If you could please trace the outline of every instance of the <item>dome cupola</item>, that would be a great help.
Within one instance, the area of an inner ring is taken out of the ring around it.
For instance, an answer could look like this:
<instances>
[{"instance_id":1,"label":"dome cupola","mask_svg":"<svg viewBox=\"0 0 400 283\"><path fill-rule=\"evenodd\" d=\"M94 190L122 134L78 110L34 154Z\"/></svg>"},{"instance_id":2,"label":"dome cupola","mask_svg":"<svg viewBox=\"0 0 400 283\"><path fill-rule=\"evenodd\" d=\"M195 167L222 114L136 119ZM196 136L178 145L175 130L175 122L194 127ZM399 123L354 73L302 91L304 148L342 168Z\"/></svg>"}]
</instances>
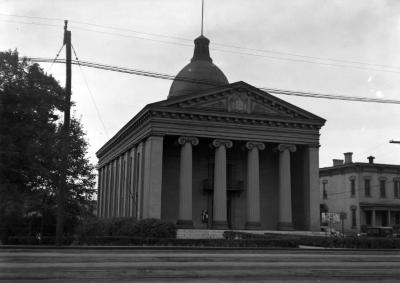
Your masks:
<instances>
[{"instance_id":1,"label":"dome cupola","mask_svg":"<svg viewBox=\"0 0 400 283\"><path fill-rule=\"evenodd\" d=\"M202 35L194 40L195 46L193 58L192 58L190 63L183 68L176 76L171 86L169 93L168 98L199 92L216 86L220 86L230 84L222 71L217 66L213 64L209 51L209 39L208 39Z\"/></svg>"}]
</instances>

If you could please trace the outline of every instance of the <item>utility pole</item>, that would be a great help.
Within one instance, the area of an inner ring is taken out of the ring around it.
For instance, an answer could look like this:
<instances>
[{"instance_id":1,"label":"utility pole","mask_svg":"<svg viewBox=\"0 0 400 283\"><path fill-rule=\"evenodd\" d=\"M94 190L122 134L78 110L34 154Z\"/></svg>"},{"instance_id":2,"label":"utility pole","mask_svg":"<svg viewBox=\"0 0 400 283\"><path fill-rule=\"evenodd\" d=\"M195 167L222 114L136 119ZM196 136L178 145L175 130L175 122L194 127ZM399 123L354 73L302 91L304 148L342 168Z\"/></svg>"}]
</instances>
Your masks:
<instances>
[{"instance_id":1,"label":"utility pole","mask_svg":"<svg viewBox=\"0 0 400 283\"><path fill-rule=\"evenodd\" d=\"M70 118L71 96L71 74L72 76L71 67L71 31L67 30L68 21L65 19L64 32L64 45L66 45L66 81L65 92L64 115L64 122L61 133L61 161L58 191L57 194L57 216L56 239L56 245L63 245L64 222L65 214L65 199L67 184L67 177L66 179L68 164L69 147L70 125Z\"/></svg>"}]
</instances>

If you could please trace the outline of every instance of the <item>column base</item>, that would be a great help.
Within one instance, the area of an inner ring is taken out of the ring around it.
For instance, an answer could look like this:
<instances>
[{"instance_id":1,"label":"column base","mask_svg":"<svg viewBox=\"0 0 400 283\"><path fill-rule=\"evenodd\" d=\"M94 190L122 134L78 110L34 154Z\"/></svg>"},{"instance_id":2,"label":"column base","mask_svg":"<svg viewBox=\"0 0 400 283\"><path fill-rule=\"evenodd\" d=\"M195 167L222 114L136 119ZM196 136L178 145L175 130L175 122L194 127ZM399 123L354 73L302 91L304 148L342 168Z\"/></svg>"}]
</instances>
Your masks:
<instances>
[{"instance_id":1,"label":"column base","mask_svg":"<svg viewBox=\"0 0 400 283\"><path fill-rule=\"evenodd\" d=\"M292 231L294 230L293 225L291 222L278 222L277 227L278 230L285 231Z\"/></svg>"},{"instance_id":2,"label":"column base","mask_svg":"<svg viewBox=\"0 0 400 283\"><path fill-rule=\"evenodd\" d=\"M261 226L261 223L260 222L248 221L247 223L246 221L245 228L247 230L260 230Z\"/></svg>"},{"instance_id":3,"label":"column base","mask_svg":"<svg viewBox=\"0 0 400 283\"><path fill-rule=\"evenodd\" d=\"M228 225L227 221L213 221L212 227L213 229L222 230L226 230L228 229Z\"/></svg>"},{"instance_id":4,"label":"column base","mask_svg":"<svg viewBox=\"0 0 400 283\"><path fill-rule=\"evenodd\" d=\"M193 223L193 221L191 220L178 220L176 226L177 224L177 228L184 229L192 229L194 228Z\"/></svg>"}]
</instances>

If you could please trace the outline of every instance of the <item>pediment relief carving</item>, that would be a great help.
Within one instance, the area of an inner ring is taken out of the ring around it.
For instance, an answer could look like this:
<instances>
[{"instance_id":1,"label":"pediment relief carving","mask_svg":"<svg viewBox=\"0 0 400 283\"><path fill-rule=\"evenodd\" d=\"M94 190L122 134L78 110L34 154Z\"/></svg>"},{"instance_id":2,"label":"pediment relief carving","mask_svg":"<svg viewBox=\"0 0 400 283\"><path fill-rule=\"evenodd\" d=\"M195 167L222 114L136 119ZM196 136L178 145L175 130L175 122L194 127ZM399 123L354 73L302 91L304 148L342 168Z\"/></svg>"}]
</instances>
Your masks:
<instances>
[{"instance_id":1,"label":"pediment relief carving","mask_svg":"<svg viewBox=\"0 0 400 283\"><path fill-rule=\"evenodd\" d=\"M294 112L287 111L285 108L254 93L242 91L243 92L229 92L214 94L207 96L191 99L190 99L170 106L182 108L207 109L237 113L256 114L272 114L289 117L297 117Z\"/></svg>"},{"instance_id":2,"label":"pediment relief carving","mask_svg":"<svg viewBox=\"0 0 400 283\"><path fill-rule=\"evenodd\" d=\"M205 102L192 105L184 106L184 108L188 107L195 108L209 109L218 110L226 110L227 108L227 99L223 98L225 99L212 100Z\"/></svg>"}]
</instances>

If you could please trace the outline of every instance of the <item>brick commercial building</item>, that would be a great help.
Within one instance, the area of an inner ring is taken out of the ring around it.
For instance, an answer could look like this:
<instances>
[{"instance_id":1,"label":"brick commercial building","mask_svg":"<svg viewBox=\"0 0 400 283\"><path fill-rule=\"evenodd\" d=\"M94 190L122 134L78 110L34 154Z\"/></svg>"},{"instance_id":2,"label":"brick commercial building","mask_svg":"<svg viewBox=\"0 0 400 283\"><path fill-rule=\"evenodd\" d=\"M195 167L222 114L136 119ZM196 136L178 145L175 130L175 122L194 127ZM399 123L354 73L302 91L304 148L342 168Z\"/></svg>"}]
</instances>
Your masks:
<instances>
[{"instance_id":1,"label":"brick commercial building","mask_svg":"<svg viewBox=\"0 0 400 283\"><path fill-rule=\"evenodd\" d=\"M146 106L97 152L99 176L98 213L100 217L134 216L138 219L156 218L176 223L183 228L216 229L244 229L319 230L319 131L325 120L269 94L244 82L229 83L222 71L213 63L209 53L209 40L201 35L195 41L195 48L192 60L177 76L172 85L167 99Z\"/></svg>"}]
</instances>

